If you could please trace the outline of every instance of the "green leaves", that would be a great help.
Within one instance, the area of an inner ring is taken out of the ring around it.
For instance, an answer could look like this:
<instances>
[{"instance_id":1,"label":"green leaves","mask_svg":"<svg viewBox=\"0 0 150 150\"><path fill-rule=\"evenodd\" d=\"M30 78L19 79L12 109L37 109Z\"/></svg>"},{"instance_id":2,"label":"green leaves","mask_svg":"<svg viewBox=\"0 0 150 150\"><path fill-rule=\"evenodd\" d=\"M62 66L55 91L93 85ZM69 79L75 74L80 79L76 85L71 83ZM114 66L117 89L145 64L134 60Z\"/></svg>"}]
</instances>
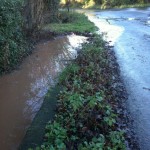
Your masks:
<instances>
[{"instance_id":1,"label":"green leaves","mask_svg":"<svg viewBox=\"0 0 150 150\"><path fill-rule=\"evenodd\" d=\"M85 141L83 145L82 143L79 147L80 150L103 150L104 149L105 141L105 137L101 134L100 133L99 137L96 138L95 136L90 143L86 142Z\"/></svg>"},{"instance_id":2,"label":"green leaves","mask_svg":"<svg viewBox=\"0 0 150 150\"><path fill-rule=\"evenodd\" d=\"M66 81L64 80L68 80L69 77L71 77L69 76L73 74L74 76L79 70L79 66L76 64L71 64L66 68L64 70L60 75L59 78L59 83L64 84L62 83Z\"/></svg>"},{"instance_id":3,"label":"green leaves","mask_svg":"<svg viewBox=\"0 0 150 150\"><path fill-rule=\"evenodd\" d=\"M112 149L116 150L121 149L121 150L125 150L126 148L124 144L123 143L124 139L125 141L124 137L124 133L121 131L112 131L112 133L111 131L109 136L111 143L112 141L112 145L114 148Z\"/></svg>"},{"instance_id":4,"label":"green leaves","mask_svg":"<svg viewBox=\"0 0 150 150\"><path fill-rule=\"evenodd\" d=\"M81 106L83 106L83 101L84 103L83 99L83 95L76 93L72 93L74 94L71 94L68 98L70 105L73 109L75 111L79 109L80 109Z\"/></svg>"},{"instance_id":5,"label":"green leaves","mask_svg":"<svg viewBox=\"0 0 150 150\"><path fill-rule=\"evenodd\" d=\"M0 11L0 72L9 70L12 67L17 64L18 61L20 61L20 57L21 57L25 54L25 50L27 46L25 40L23 32L22 27L23 22L21 14L20 9L22 6L21 1L19 0L1 0Z\"/></svg>"},{"instance_id":6,"label":"green leaves","mask_svg":"<svg viewBox=\"0 0 150 150\"><path fill-rule=\"evenodd\" d=\"M45 136L47 138L47 142L50 143L51 146L54 145L57 147L55 148L62 150L62 149L66 149L66 147L64 143L66 139L67 140L68 139L67 134L67 130L63 128L61 124L55 121L54 120L53 124L48 124L46 127L47 132ZM44 145L42 145L42 148L46 148L47 147L47 143L44 147ZM54 147L51 147L52 150Z\"/></svg>"}]
</instances>

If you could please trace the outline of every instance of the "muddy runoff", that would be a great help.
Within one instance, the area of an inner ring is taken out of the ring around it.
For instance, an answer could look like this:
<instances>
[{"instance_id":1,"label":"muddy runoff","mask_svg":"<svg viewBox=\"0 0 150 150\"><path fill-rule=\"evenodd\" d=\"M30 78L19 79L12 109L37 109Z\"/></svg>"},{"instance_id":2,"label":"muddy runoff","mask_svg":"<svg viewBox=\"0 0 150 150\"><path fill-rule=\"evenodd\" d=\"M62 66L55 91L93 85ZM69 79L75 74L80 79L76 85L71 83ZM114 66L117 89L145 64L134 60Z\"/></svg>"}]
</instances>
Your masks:
<instances>
[{"instance_id":1,"label":"muddy runoff","mask_svg":"<svg viewBox=\"0 0 150 150\"><path fill-rule=\"evenodd\" d=\"M0 149L7 150L16 150L21 142L27 130L36 114L40 108L43 102L45 95L50 87L54 86L57 80L58 75L65 67L67 62L75 58L77 54L77 50L80 49L81 43L85 42L86 38L82 36L72 35L68 36L58 37L55 40L39 43L35 48L32 55L28 56L24 61L20 67L21 68L9 74L0 77L0 145Z\"/></svg>"}]
</instances>

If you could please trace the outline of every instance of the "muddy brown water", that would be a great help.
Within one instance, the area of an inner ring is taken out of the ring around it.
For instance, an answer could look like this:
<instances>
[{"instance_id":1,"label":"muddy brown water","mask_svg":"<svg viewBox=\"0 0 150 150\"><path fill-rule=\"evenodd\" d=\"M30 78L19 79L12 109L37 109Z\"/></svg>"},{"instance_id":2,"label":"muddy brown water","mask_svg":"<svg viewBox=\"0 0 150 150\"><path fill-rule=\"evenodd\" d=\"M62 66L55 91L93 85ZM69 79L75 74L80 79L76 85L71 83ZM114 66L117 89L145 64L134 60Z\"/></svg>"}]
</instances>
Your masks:
<instances>
[{"instance_id":1,"label":"muddy brown water","mask_svg":"<svg viewBox=\"0 0 150 150\"><path fill-rule=\"evenodd\" d=\"M30 125L35 115L38 111L42 104L45 95L49 87L54 85L59 73L65 68L67 60L74 59L77 54L77 48L79 49L81 43L85 42L86 38L81 36L73 35L69 35L71 36L59 37L50 41L39 43L35 48L32 55L28 56L24 61L20 67L20 69L13 72L4 76L0 77L0 149L5 150L15 150L17 149L25 134L27 129Z\"/></svg>"}]
</instances>

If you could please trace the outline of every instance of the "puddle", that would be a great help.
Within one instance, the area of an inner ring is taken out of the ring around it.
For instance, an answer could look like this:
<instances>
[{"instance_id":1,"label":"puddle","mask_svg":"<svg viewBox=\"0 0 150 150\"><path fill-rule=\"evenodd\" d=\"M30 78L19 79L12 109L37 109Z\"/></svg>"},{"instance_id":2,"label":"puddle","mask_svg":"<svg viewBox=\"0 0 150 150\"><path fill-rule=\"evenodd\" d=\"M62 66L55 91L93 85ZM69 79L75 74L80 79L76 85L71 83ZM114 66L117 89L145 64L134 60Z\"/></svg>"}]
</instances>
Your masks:
<instances>
[{"instance_id":1,"label":"puddle","mask_svg":"<svg viewBox=\"0 0 150 150\"><path fill-rule=\"evenodd\" d=\"M129 21L136 20L135 18L128 18Z\"/></svg>"},{"instance_id":2,"label":"puddle","mask_svg":"<svg viewBox=\"0 0 150 150\"><path fill-rule=\"evenodd\" d=\"M150 19L149 21L148 19L146 24L149 26L150 26Z\"/></svg>"},{"instance_id":3,"label":"puddle","mask_svg":"<svg viewBox=\"0 0 150 150\"><path fill-rule=\"evenodd\" d=\"M95 24L100 30L99 31L98 30L99 34L103 33L104 40L109 41L107 42L111 41L110 45L114 45L118 38L122 35L124 31L124 27L111 24L109 20L111 19L98 18L97 16L96 16L92 14L88 14L87 17L88 15L89 20Z\"/></svg>"},{"instance_id":4,"label":"puddle","mask_svg":"<svg viewBox=\"0 0 150 150\"><path fill-rule=\"evenodd\" d=\"M77 50L81 45L81 43L85 42L86 38L81 36L71 35L72 36L59 37L54 40L43 43L38 44L35 49L32 55L28 56L24 61L20 67L21 69L0 77L0 145L1 149L6 150L16 150L23 138L27 129L31 123L35 115L41 106L44 97L49 87L54 85L56 80L55 80L58 75L65 67L66 60L74 59L77 54Z\"/></svg>"}]
</instances>

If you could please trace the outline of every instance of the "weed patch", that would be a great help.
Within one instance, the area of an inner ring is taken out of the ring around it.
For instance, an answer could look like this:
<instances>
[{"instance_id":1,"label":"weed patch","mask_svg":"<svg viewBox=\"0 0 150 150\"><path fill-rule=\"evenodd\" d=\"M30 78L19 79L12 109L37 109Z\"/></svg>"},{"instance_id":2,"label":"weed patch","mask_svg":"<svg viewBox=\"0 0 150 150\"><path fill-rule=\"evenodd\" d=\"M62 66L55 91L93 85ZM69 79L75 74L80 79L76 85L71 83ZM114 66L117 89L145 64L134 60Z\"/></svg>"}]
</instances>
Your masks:
<instances>
[{"instance_id":1,"label":"weed patch","mask_svg":"<svg viewBox=\"0 0 150 150\"><path fill-rule=\"evenodd\" d=\"M59 99L57 105L57 112L54 121L50 121L46 126L45 142L37 149L48 150L60 150L64 149L75 150L82 150L101 149L112 150L110 149L119 150L117 149L125 150L125 144L124 133L118 126L117 120L118 116L115 112L114 108L116 101L115 97L112 93L112 86L113 82L112 77L112 70L109 66L108 55L105 45L101 37L93 36L95 37L90 38L89 43L85 43L82 50L79 54L76 60L69 66L64 71L60 77L60 83L63 88L59 95Z\"/></svg>"}]
</instances>

